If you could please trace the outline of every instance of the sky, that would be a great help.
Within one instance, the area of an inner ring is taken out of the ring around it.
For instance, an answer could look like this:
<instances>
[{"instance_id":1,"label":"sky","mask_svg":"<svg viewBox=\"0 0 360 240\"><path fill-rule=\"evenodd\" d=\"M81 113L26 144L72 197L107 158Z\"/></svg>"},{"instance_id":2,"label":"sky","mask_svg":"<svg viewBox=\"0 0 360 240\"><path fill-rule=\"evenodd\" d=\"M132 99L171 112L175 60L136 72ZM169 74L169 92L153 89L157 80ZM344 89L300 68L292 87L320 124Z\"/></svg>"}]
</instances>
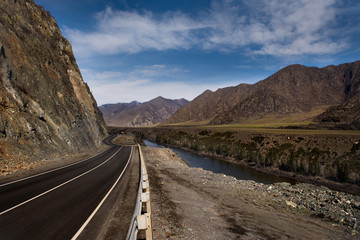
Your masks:
<instances>
[{"instance_id":1,"label":"sky","mask_svg":"<svg viewBox=\"0 0 360 240\"><path fill-rule=\"evenodd\" d=\"M34 0L49 11L56 20L64 36L71 42L75 56L84 80L89 86L98 104L138 101L145 102L159 96L172 99L184 98L192 100L207 89L214 91L220 88L246 83L252 84L264 79L289 64L302 64L308 66L322 67L360 60L360 1L354 0L176 0Z\"/></svg>"}]
</instances>

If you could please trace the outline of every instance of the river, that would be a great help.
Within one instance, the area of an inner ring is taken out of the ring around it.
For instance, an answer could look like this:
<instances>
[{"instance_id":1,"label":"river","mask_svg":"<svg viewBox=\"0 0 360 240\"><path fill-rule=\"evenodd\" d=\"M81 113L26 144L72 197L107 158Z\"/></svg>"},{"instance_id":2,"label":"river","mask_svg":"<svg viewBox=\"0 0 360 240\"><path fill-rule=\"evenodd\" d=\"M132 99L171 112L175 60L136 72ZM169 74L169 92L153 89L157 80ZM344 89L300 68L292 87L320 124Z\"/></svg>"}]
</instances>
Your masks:
<instances>
[{"instance_id":1,"label":"river","mask_svg":"<svg viewBox=\"0 0 360 240\"><path fill-rule=\"evenodd\" d=\"M232 176L240 180L251 180L262 183L267 184L271 184L277 182L290 182L291 184L295 184L295 180L287 178L279 177L261 172L248 167L215 159L199 156L195 154L175 148L168 147L176 153L192 167L202 168L202 169L211 171L215 173L222 173L227 175ZM163 148L164 146L158 144L144 139L146 146L151 147L156 147Z\"/></svg>"}]
</instances>

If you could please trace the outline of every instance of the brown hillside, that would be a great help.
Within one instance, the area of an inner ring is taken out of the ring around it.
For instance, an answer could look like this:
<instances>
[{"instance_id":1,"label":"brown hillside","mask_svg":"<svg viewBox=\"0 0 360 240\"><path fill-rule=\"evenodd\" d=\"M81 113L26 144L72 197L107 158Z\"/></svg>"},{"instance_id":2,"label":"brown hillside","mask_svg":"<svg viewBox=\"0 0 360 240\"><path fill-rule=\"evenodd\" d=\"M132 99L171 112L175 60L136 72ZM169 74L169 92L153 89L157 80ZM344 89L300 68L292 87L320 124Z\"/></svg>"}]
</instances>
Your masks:
<instances>
[{"instance_id":1,"label":"brown hillside","mask_svg":"<svg viewBox=\"0 0 360 240\"><path fill-rule=\"evenodd\" d=\"M340 129L344 129L351 130L360 129L360 93L351 98L351 99L343 104L336 106L331 107L323 113L318 116L315 120L319 125L331 128Z\"/></svg>"},{"instance_id":2,"label":"brown hillside","mask_svg":"<svg viewBox=\"0 0 360 240\"><path fill-rule=\"evenodd\" d=\"M308 67L300 65L291 65L281 70L264 80L252 85L242 84L235 87L231 87L217 90L216 92L206 91L173 115L166 123L178 123L190 121L198 122L205 121L214 124L238 123L250 119L259 119L274 115L280 118L286 117L290 114L303 114L307 113L312 116L311 112L315 109L323 108L342 104L355 94L359 85L359 77L358 70L360 67L360 61L352 63L344 64L337 66L330 66L323 68Z\"/></svg>"}]
</instances>

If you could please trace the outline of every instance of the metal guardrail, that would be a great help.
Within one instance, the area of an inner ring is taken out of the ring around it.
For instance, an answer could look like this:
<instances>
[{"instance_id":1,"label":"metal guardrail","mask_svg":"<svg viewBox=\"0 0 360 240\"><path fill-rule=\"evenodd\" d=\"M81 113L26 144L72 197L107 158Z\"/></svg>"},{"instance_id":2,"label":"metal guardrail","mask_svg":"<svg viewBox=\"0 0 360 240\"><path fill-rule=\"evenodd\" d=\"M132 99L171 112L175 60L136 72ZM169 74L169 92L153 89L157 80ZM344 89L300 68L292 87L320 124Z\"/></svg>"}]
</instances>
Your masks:
<instances>
[{"instance_id":1,"label":"metal guardrail","mask_svg":"<svg viewBox=\"0 0 360 240\"><path fill-rule=\"evenodd\" d=\"M134 214L130 225L126 239L129 240L136 240L138 235L139 231L145 231L146 237L147 240L151 240L153 239L152 235L151 216L150 193L148 176L140 145L138 143L140 162L140 179L137 198L135 208Z\"/></svg>"}]
</instances>

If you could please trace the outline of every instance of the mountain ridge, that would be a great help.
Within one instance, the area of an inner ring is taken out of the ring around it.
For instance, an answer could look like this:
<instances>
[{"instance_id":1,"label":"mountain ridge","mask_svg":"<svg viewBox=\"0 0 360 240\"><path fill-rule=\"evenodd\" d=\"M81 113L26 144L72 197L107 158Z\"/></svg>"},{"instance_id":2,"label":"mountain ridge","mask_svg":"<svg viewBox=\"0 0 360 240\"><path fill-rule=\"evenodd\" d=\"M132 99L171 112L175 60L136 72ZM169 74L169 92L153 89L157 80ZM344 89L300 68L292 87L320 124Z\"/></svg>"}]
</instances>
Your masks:
<instances>
[{"instance_id":1,"label":"mountain ridge","mask_svg":"<svg viewBox=\"0 0 360 240\"><path fill-rule=\"evenodd\" d=\"M236 86L219 89L216 92L206 91L197 97L184 107L180 109L163 124L173 124L185 122L207 122L210 124L224 124L239 123L251 119L261 119L271 115L275 115L279 118L285 117L291 114L309 114L309 119L316 116L311 114L314 109L323 108L324 112L329 106L336 106L342 104L356 95L359 91L359 78L360 60L352 63L346 63L336 66L332 65L322 68L312 67L308 67L298 64L288 66L282 69L265 79L254 84L240 84Z\"/></svg>"},{"instance_id":2,"label":"mountain ridge","mask_svg":"<svg viewBox=\"0 0 360 240\"><path fill-rule=\"evenodd\" d=\"M129 127L137 127L150 126L161 123L167 119L177 110L189 102L185 99L177 99L173 100L164 98L160 96L149 101L142 103L135 101L128 103L106 104L99 107L103 114L105 121L108 126Z\"/></svg>"}]
</instances>

